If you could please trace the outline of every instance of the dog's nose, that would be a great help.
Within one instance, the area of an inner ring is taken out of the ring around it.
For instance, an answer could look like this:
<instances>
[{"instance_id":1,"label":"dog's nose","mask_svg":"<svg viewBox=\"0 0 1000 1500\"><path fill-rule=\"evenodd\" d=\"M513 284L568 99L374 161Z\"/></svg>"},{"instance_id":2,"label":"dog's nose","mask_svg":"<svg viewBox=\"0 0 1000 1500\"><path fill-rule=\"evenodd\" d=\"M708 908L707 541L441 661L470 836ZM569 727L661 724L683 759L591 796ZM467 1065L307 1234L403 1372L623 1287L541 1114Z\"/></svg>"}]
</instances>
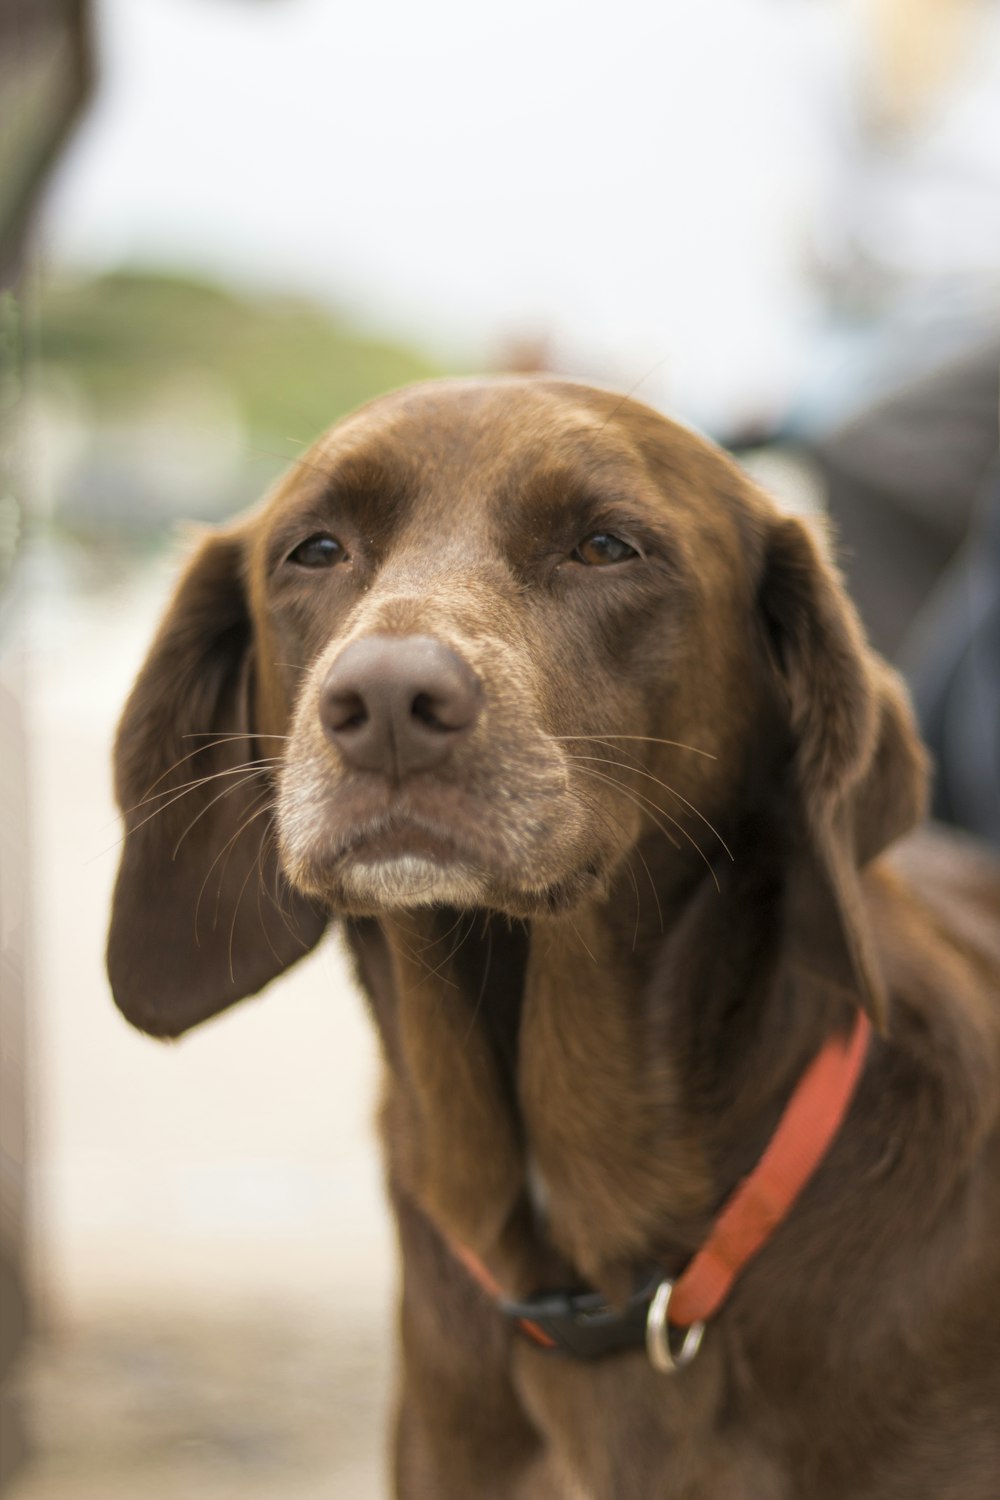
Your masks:
<instances>
[{"instance_id":1,"label":"dog's nose","mask_svg":"<svg viewBox=\"0 0 1000 1500\"><path fill-rule=\"evenodd\" d=\"M320 691L319 712L325 733L351 767L380 772L396 780L435 767L449 755L454 745L472 730L478 718L483 697L479 678L462 658L438 639L419 636L393 637L372 635L352 642L334 661Z\"/></svg>"}]
</instances>

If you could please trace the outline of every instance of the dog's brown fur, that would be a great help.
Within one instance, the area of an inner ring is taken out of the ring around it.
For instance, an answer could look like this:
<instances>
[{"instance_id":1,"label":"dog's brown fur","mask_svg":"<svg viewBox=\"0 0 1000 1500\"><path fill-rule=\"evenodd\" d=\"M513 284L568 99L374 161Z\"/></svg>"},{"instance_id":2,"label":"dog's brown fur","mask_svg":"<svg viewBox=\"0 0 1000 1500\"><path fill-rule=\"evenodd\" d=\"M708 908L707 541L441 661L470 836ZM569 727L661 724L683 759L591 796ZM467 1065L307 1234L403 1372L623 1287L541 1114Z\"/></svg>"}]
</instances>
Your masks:
<instances>
[{"instance_id":1,"label":"dog's brown fur","mask_svg":"<svg viewBox=\"0 0 1000 1500\"><path fill-rule=\"evenodd\" d=\"M924 762L897 679L867 648L835 574L805 526L780 514L719 451L635 403L567 382L512 380L432 384L381 399L332 429L256 514L205 540L189 565L121 721L117 786L128 829L108 952L114 994L131 1021L172 1036L265 984L315 942L336 911L378 1022L386 1063L384 1137L403 1254L402 1377L395 1465L402 1497L586 1497L590 1500L994 1499L1000 1487L1000 881L986 857L924 836L877 860L923 813ZM517 1337L446 1247L447 1236L473 1249L512 1294L585 1281L618 1297L651 1265L677 1271L702 1241L720 1204L757 1158L801 1069L860 1004L879 1030L844 1130L790 1217L741 1278L690 1368L667 1379L638 1352L587 1364L550 1358ZM319 687L350 641L435 636L471 666L483 688L482 715L442 765L399 783L344 763L321 731ZM348 556L329 570L296 569L288 554L315 532L335 534ZM609 566L584 566L574 549L600 530L624 537L640 556ZM392 864L399 849L431 863Z\"/></svg>"}]
</instances>

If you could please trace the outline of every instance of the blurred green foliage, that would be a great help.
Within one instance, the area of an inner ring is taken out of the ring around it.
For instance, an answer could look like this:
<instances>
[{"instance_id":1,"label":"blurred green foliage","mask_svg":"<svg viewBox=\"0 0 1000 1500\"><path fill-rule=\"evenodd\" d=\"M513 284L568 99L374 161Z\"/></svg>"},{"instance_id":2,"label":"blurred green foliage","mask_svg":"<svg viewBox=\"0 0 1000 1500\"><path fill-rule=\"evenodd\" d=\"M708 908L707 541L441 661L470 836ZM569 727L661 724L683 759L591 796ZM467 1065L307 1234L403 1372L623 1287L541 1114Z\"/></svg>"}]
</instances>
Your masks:
<instances>
[{"instance_id":1,"label":"blurred green foliage","mask_svg":"<svg viewBox=\"0 0 1000 1500\"><path fill-rule=\"evenodd\" d=\"M120 271L88 282L51 282L40 291L34 352L37 368L55 367L74 379L97 419L120 419L152 387L172 374L197 369L223 381L237 404L255 450L290 455L344 413L377 394L410 381L442 373L429 359L410 349L371 338L304 300L241 294L178 276Z\"/></svg>"}]
</instances>

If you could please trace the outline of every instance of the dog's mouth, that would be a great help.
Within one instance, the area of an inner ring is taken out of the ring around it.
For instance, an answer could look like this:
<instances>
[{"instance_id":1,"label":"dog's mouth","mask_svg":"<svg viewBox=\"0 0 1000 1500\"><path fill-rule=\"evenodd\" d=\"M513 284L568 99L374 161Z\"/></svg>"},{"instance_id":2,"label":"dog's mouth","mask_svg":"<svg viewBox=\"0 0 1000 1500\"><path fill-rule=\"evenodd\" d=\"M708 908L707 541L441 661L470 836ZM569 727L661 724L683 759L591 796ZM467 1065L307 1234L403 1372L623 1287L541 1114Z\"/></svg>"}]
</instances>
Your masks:
<instances>
[{"instance_id":1,"label":"dog's mouth","mask_svg":"<svg viewBox=\"0 0 1000 1500\"><path fill-rule=\"evenodd\" d=\"M330 851L332 867L336 869L348 868L356 864L376 864L413 858L432 862L444 868L452 864L467 862L459 841L455 836L412 819L384 818L351 833Z\"/></svg>"},{"instance_id":2,"label":"dog's mouth","mask_svg":"<svg viewBox=\"0 0 1000 1500\"><path fill-rule=\"evenodd\" d=\"M355 911L454 903L466 905L479 899L489 882L473 856L453 837L410 821L391 820L356 832L327 862L327 880L342 902Z\"/></svg>"},{"instance_id":3,"label":"dog's mouth","mask_svg":"<svg viewBox=\"0 0 1000 1500\"><path fill-rule=\"evenodd\" d=\"M380 816L312 845L308 859L286 861L291 880L306 894L319 898L351 915L375 915L386 911L431 906L480 907L522 917L563 910L604 889L603 861L593 855L552 879L532 881L530 862L515 870L502 855L497 841L480 828L478 838L413 816Z\"/></svg>"}]
</instances>

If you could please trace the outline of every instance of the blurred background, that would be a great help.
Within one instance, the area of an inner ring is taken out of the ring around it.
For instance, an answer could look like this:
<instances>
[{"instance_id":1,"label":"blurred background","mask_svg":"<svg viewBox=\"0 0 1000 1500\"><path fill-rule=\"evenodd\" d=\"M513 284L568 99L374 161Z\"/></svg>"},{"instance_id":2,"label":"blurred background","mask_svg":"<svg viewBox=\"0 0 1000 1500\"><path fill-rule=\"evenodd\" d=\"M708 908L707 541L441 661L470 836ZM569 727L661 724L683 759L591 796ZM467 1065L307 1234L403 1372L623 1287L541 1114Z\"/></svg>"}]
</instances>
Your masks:
<instances>
[{"instance_id":1,"label":"blurred background","mask_svg":"<svg viewBox=\"0 0 1000 1500\"><path fill-rule=\"evenodd\" d=\"M938 760L937 813L1000 842L1000 529L996 464L1000 351L1000 8L990 0L623 0L611 9L581 0L369 0L0 0L0 206L3 483L0 489L0 923L3 932L0 1223L0 1482L16 1500L348 1500L385 1494L385 1427L392 1400L393 1251L372 1131L377 1072L367 1021L334 941L262 997L168 1047L133 1034L112 1007L101 956L118 833L109 780L109 740L182 550L185 520L216 521L249 504L323 427L378 391L438 373L545 368L615 385L706 430L794 508L831 513L845 570L875 643L906 670Z\"/></svg>"}]
</instances>

